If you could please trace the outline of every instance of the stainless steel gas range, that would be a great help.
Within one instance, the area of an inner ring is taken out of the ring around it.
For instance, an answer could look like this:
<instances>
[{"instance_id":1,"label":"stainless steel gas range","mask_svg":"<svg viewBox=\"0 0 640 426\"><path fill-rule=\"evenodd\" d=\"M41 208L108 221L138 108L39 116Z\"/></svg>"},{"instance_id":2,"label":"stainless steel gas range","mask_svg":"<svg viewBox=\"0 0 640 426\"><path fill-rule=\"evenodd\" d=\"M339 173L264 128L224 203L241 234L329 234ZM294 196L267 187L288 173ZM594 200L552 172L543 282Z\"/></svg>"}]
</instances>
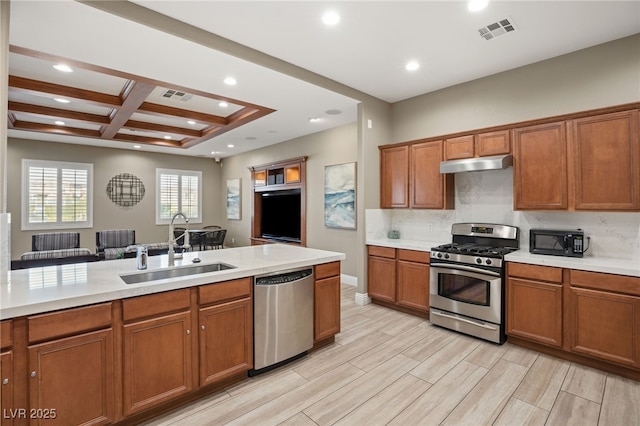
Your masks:
<instances>
[{"instance_id":1,"label":"stainless steel gas range","mask_svg":"<svg viewBox=\"0 0 640 426\"><path fill-rule=\"evenodd\" d=\"M430 271L430 321L434 324L500 344L505 343L505 270L504 255L519 249L519 228L506 225L476 223L457 223L452 225L452 242L431 248Z\"/></svg>"}]
</instances>

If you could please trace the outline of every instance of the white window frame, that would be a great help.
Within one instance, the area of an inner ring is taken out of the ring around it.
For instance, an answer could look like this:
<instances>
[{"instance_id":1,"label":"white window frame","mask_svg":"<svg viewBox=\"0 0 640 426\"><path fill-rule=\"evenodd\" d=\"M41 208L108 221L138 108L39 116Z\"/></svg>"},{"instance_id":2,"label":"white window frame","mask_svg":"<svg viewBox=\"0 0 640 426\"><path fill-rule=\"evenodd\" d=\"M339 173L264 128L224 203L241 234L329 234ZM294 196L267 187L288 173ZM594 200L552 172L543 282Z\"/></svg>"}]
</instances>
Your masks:
<instances>
[{"instance_id":1,"label":"white window frame","mask_svg":"<svg viewBox=\"0 0 640 426\"><path fill-rule=\"evenodd\" d=\"M93 164L89 163L82 163L55 161L42 160L22 159L22 201L21 230L55 230L64 229L93 228ZM57 210L57 221L46 223L29 223L29 171L31 167L53 168L57 170L57 180L58 194L61 193L61 169L83 170L87 172L87 221L63 222L61 212L62 203L60 197L56 198Z\"/></svg>"},{"instance_id":2,"label":"white window frame","mask_svg":"<svg viewBox=\"0 0 640 426\"><path fill-rule=\"evenodd\" d=\"M202 188L203 184L201 171L169 169L162 169L158 168L156 171L156 225L170 224L171 218L161 218L161 175L175 175L179 176L179 182L181 182L183 176L197 177L198 181L198 196L197 217L189 216L189 223L202 223ZM178 201L179 205L181 202L181 196L179 196ZM178 188L180 195L181 187L179 183ZM181 211L181 205L180 204L177 211ZM182 222L183 218L179 218Z\"/></svg>"}]
</instances>

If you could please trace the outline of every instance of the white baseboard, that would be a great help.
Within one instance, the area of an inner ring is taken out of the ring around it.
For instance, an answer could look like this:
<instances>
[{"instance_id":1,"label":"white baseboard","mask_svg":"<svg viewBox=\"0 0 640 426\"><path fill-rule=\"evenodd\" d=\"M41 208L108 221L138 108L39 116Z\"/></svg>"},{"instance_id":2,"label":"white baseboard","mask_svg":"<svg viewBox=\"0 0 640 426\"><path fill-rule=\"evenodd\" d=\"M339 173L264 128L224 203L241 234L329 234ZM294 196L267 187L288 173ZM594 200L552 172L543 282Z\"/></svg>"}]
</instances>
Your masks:
<instances>
[{"instance_id":1,"label":"white baseboard","mask_svg":"<svg viewBox=\"0 0 640 426\"><path fill-rule=\"evenodd\" d=\"M356 287L357 285L357 281L358 281L357 277L344 274L341 274L341 283L344 284Z\"/></svg>"},{"instance_id":2,"label":"white baseboard","mask_svg":"<svg viewBox=\"0 0 640 426\"><path fill-rule=\"evenodd\" d=\"M356 293L355 296L355 303L360 306L363 306L371 303L371 298L367 296L369 295L366 293Z\"/></svg>"}]
</instances>

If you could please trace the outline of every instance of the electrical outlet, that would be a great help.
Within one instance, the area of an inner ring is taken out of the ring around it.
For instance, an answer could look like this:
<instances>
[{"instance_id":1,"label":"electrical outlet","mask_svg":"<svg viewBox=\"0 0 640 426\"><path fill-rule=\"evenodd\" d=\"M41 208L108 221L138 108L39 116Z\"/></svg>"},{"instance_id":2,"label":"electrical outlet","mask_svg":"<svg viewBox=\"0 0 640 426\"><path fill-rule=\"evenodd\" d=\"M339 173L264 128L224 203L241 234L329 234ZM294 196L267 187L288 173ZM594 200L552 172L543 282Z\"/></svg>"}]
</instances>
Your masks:
<instances>
[{"instance_id":1,"label":"electrical outlet","mask_svg":"<svg viewBox=\"0 0 640 426\"><path fill-rule=\"evenodd\" d=\"M433 224L431 223L427 223L426 226L426 230L430 232L433 231Z\"/></svg>"},{"instance_id":2,"label":"electrical outlet","mask_svg":"<svg viewBox=\"0 0 640 426\"><path fill-rule=\"evenodd\" d=\"M235 244L235 238L231 238L231 243L234 244Z\"/></svg>"}]
</instances>

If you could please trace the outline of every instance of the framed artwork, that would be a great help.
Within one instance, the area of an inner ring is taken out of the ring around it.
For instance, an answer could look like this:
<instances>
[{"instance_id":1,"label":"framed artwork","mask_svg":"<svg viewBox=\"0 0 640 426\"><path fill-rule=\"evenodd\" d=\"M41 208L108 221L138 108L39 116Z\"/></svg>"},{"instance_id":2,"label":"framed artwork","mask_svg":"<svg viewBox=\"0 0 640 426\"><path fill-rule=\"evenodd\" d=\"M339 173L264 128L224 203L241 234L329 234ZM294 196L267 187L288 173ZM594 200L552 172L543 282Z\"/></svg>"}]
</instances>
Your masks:
<instances>
[{"instance_id":1,"label":"framed artwork","mask_svg":"<svg viewBox=\"0 0 640 426\"><path fill-rule=\"evenodd\" d=\"M122 207L132 207L142 200L146 191L143 183L137 176L127 173L122 173L111 178L107 185L106 190L107 195L112 202Z\"/></svg>"},{"instance_id":2,"label":"framed artwork","mask_svg":"<svg viewBox=\"0 0 640 426\"><path fill-rule=\"evenodd\" d=\"M356 162L325 166L324 185L324 215L326 227L350 229L356 229Z\"/></svg>"},{"instance_id":3,"label":"framed artwork","mask_svg":"<svg viewBox=\"0 0 640 426\"><path fill-rule=\"evenodd\" d=\"M227 219L234 220L241 220L241 179L239 178L227 180L226 207L227 205Z\"/></svg>"}]
</instances>

